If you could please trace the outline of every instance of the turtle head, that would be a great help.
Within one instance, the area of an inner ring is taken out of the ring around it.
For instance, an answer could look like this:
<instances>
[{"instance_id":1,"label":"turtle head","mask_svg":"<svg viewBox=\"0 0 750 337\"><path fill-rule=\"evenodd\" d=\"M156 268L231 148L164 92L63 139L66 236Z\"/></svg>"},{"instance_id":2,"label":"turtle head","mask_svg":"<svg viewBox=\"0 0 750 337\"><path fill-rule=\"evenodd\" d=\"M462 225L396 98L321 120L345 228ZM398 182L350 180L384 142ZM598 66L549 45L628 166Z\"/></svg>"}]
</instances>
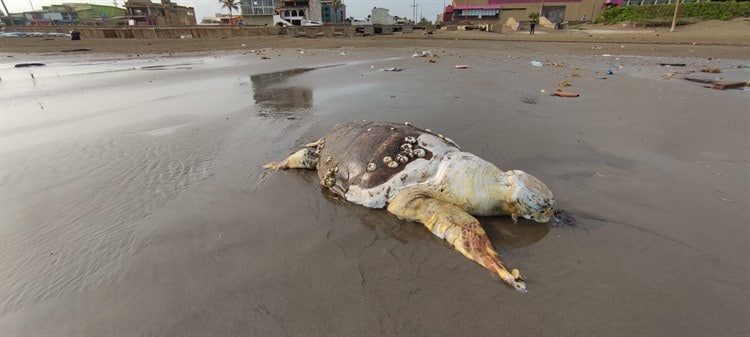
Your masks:
<instances>
[{"instance_id":1,"label":"turtle head","mask_svg":"<svg viewBox=\"0 0 750 337\"><path fill-rule=\"evenodd\" d=\"M516 221L519 216L526 219L533 220L542 223L548 222L552 217L556 208L556 203L553 197L552 193L544 183L535 177L520 170L512 170L506 172L507 178L510 185L510 198L507 210Z\"/></svg>"}]
</instances>

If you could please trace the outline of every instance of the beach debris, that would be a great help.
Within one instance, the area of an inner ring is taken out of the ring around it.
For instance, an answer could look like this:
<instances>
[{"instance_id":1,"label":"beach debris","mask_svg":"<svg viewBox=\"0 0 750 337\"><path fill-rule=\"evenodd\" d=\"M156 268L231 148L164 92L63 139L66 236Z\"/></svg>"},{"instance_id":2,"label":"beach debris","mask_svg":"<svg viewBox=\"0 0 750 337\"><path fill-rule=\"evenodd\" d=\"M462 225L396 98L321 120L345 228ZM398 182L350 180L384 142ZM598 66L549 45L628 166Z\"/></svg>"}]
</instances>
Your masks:
<instances>
[{"instance_id":1,"label":"beach debris","mask_svg":"<svg viewBox=\"0 0 750 337\"><path fill-rule=\"evenodd\" d=\"M384 68L380 69L381 71L394 72L400 72L404 70L403 68L393 67L389 68Z\"/></svg>"},{"instance_id":2,"label":"beach debris","mask_svg":"<svg viewBox=\"0 0 750 337\"><path fill-rule=\"evenodd\" d=\"M344 53L343 51L338 55L342 56L346 56L347 55L345 51Z\"/></svg>"},{"instance_id":3,"label":"beach debris","mask_svg":"<svg viewBox=\"0 0 750 337\"><path fill-rule=\"evenodd\" d=\"M302 55L306 54L304 50L300 50L299 53L300 54Z\"/></svg>"},{"instance_id":4,"label":"beach debris","mask_svg":"<svg viewBox=\"0 0 750 337\"><path fill-rule=\"evenodd\" d=\"M241 44L241 47L246 47L246 44Z\"/></svg>"},{"instance_id":5,"label":"beach debris","mask_svg":"<svg viewBox=\"0 0 750 337\"><path fill-rule=\"evenodd\" d=\"M701 72L708 73L721 73L721 69L720 68L712 67L709 67L701 69Z\"/></svg>"},{"instance_id":6,"label":"beach debris","mask_svg":"<svg viewBox=\"0 0 750 337\"><path fill-rule=\"evenodd\" d=\"M551 95L556 96L569 98L578 97L580 95L574 92L563 91L558 89Z\"/></svg>"},{"instance_id":7,"label":"beach debris","mask_svg":"<svg viewBox=\"0 0 750 337\"><path fill-rule=\"evenodd\" d=\"M742 88L748 85L750 83L746 82L716 82L712 83L711 88L719 90L733 89Z\"/></svg>"},{"instance_id":8,"label":"beach debris","mask_svg":"<svg viewBox=\"0 0 750 337\"><path fill-rule=\"evenodd\" d=\"M453 66L457 69L466 69L470 66L466 65L461 64Z\"/></svg>"},{"instance_id":9,"label":"beach debris","mask_svg":"<svg viewBox=\"0 0 750 337\"><path fill-rule=\"evenodd\" d=\"M521 99L522 103L527 104L537 104L538 100L537 96L536 95L528 94L522 94Z\"/></svg>"},{"instance_id":10,"label":"beach debris","mask_svg":"<svg viewBox=\"0 0 750 337\"><path fill-rule=\"evenodd\" d=\"M436 63L436 60L434 59L429 59L428 58L427 63Z\"/></svg>"},{"instance_id":11,"label":"beach debris","mask_svg":"<svg viewBox=\"0 0 750 337\"><path fill-rule=\"evenodd\" d=\"M530 65L537 67L541 67L545 64L543 62L539 61L532 61L531 60Z\"/></svg>"},{"instance_id":12,"label":"beach debris","mask_svg":"<svg viewBox=\"0 0 750 337\"><path fill-rule=\"evenodd\" d=\"M557 227L561 225L566 226L573 227L577 225L577 220L568 212L564 210L556 209L553 214L554 222L550 222L551 227Z\"/></svg>"},{"instance_id":13,"label":"beach debris","mask_svg":"<svg viewBox=\"0 0 750 337\"><path fill-rule=\"evenodd\" d=\"M260 57L263 61L264 60L270 59L271 58L265 55L261 55Z\"/></svg>"},{"instance_id":14,"label":"beach debris","mask_svg":"<svg viewBox=\"0 0 750 337\"><path fill-rule=\"evenodd\" d=\"M602 57L611 57L614 55L608 54L602 54Z\"/></svg>"},{"instance_id":15,"label":"beach debris","mask_svg":"<svg viewBox=\"0 0 750 337\"><path fill-rule=\"evenodd\" d=\"M15 68L33 67L41 66L45 66L45 64L43 63L20 63L15 65Z\"/></svg>"},{"instance_id":16,"label":"beach debris","mask_svg":"<svg viewBox=\"0 0 750 337\"><path fill-rule=\"evenodd\" d=\"M750 65L746 64L740 64L736 66L737 69L748 68L750 68Z\"/></svg>"},{"instance_id":17,"label":"beach debris","mask_svg":"<svg viewBox=\"0 0 750 337\"><path fill-rule=\"evenodd\" d=\"M412 56L412 58L423 57L433 57L435 56L434 52L430 50L426 50L426 51L419 52L415 52Z\"/></svg>"},{"instance_id":18,"label":"beach debris","mask_svg":"<svg viewBox=\"0 0 750 337\"><path fill-rule=\"evenodd\" d=\"M574 77L581 77L581 76L578 72L574 72L569 76Z\"/></svg>"},{"instance_id":19,"label":"beach debris","mask_svg":"<svg viewBox=\"0 0 750 337\"><path fill-rule=\"evenodd\" d=\"M560 82L559 81L558 86L563 87L567 87L571 86L571 82L567 80L564 80Z\"/></svg>"},{"instance_id":20,"label":"beach debris","mask_svg":"<svg viewBox=\"0 0 750 337\"><path fill-rule=\"evenodd\" d=\"M607 75L612 75L615 73L610 69L609 68L606 72Z\"/></svg>"},{"instance_id":21,"label":"beach debris","mask_svg":"<svg viewBox=\"0 0 750 337\"><path fill-rule=\"evenodd\" d=\"M683 67L687 65L684 63L661 63L658 65L662 66L671 67Z\"/></svg>"}]
</instances>

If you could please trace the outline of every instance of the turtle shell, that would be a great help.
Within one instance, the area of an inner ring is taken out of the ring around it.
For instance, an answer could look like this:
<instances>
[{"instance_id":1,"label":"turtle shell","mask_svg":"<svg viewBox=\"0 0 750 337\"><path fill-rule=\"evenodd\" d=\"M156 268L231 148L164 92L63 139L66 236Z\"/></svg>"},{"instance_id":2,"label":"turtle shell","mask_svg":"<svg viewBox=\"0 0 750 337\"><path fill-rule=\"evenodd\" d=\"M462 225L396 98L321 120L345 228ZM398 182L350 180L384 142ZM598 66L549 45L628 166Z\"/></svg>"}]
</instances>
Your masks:
<instances>
[{"instance_id":1,"label":"turtle shell","mask_svg":"<svg viewBox=\"0 0 750 337\"><path fill-rule=\"evenodd\" d=\"M409 171L410 163L437 159L449 149L459 150L457 146L447 138L408 124L400 124L380 122L351 122L337 125L318 142L317 150L320 156L317 169L322 185L328 187L335 193L347 199L346 193L353 185L363 190L372 189L389 183L397 176L404 177L405 170ZM430 142L423 141L423 135L429 135ZM426 175L423 179L430 178Z\"/></svg>"}]
</instances>

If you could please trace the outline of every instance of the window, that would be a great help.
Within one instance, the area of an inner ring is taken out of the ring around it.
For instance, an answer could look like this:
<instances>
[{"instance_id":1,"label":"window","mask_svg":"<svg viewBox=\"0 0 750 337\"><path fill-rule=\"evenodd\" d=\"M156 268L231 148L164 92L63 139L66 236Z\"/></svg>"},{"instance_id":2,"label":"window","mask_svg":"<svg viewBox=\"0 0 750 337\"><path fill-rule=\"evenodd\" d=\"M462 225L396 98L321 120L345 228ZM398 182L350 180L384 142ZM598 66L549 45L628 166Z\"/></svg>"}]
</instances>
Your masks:
<instances>
[{"instance_id":1,"label":"window","mask_svg":"<svg viewBox=\"0 0 750 337\"><path fill-rule=\"evenodd\" d=\"M242 11L243 15L273 15L273 10L276 5L276 0L242 0Z\"/></svg>"}]
</instances>

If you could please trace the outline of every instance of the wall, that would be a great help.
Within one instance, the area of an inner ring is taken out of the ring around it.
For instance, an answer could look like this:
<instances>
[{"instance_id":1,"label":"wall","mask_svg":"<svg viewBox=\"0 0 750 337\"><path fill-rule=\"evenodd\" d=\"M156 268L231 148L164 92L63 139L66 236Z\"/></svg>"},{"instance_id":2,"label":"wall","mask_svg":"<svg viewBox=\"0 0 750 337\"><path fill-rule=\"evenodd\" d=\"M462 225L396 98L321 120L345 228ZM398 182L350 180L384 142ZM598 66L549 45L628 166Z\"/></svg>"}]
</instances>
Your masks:
<instances>
[{"instance_id":1,"label":"wall","mask_svg":"<svg viewBox=\"0 0 750 337\"><path fill-rule=\"evenodd\" d=\"M600 13L603 9L604 0L584 0L577 2L544 2L545 7L552 6L566 6L564 20L569 21L580 21L585 14L587 20L591 20L592 16L592 6L593 4L594 17ZM500 21L504 23L509 17L513 17L518 21L524 22L529 20L528 15L533 12L539 13L541 2L535 3L514 3L504 4L501 12Z\"/></svg>"},{"instance_id":2,"label":"wall","mask_svg":"<svg viewBox=\"0 0 750 337\"><path fill-rule=\"evenodd\" d=\"M245 15L247 16L243 16L243 24L244 24L248 26L254 26L265 25L272 26L273 24L273 16L271 15Z\"/></svg>"},{"instance_id":3,"label":"wall","mask_svg":"<svg viewBox=\"0 0 750 337\"><path fill-rule=\"evenodd\" d=\"M148 39L177 38L184 36L191 36L195 38L219 38L261 36L288 35L310 37L350 37L355 35L355 28L351 26L301 27L294 27L286 28L269 26L265 27L218 27L214 26L208 27L197 26L187 27L141 27L115 28L71 26L36 26L34 27L13 27L12 31L55 32L67 33L74 29L78 30L83 38L125 38Z\"/></svg>"}]
</instances>

